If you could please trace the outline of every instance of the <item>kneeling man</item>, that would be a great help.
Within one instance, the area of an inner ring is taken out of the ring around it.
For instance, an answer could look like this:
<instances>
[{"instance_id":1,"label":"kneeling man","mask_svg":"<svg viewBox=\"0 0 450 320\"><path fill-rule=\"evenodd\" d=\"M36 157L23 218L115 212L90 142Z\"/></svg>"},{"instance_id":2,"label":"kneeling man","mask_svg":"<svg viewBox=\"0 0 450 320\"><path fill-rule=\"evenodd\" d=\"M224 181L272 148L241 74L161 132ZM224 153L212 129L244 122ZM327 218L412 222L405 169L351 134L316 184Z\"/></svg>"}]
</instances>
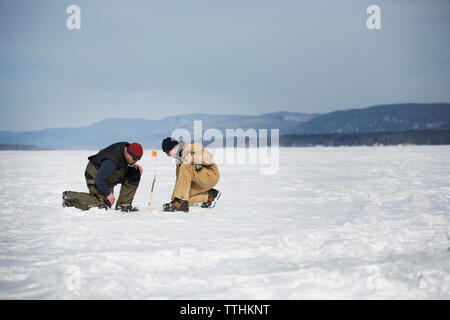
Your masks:
<instances>
[{"instance_id":1,"label":"kneeling man","mask_svg":"<svg viewBox=\"0 0 450 320\"><path fill-rule=\"evenodd\" d=\"M213 208L220 196L220 192L213 188L217 183L220 177L217 165L213 161L211 153L204 148L202 144L198 143L191 144L183 142L179 142L173 138L167 137L162 144L162 149L167 155L176 159L176 183L171 197L172 201L163 205L163 211L180 211L189 212L189 204L202 203L202 207L207 208Z\"/></svg>"},{"instance_id":2,"label":"kneeling man","mask_svg":"<svg viewBox=\"0 0 450 320\"><path fill-rule=\"evenodd\" d=\"M120 183L121 185L120 194L115 209L127 212L132 211L138 211L137 207L132 207L132 203L139 184L143 168L135 163L142 157L143 153L142 146L138 143L118 142L107 147L101 150L96 154L88 157L89 161L85 171L85 177L89 193L67 191L63 192L63 206L68 207L74 207L85 210L95 207L109 209L115 202L115 197L113 191L115 186Z\"/></svg>"}]
</instances>

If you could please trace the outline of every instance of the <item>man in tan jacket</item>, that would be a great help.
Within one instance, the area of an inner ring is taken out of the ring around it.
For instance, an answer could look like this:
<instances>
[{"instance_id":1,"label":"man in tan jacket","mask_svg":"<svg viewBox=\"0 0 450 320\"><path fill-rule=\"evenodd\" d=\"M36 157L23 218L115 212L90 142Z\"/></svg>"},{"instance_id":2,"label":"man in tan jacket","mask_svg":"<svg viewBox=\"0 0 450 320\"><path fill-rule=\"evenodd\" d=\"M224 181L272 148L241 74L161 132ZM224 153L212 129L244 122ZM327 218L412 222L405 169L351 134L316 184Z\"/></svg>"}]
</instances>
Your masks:
<instances>
[{"instance_id":1,"label":"man in tan jacket","mask_svg":"<svg viewBox=\"0 0 450 320\"><path fill-rule=\"evenodd\" d=\"M189 212L189 204L202 203L202 207L206 208L210 208L214 207L216 202L219 199L221 192L213 188L218 182L220 175L217 166L213 161L211 153L204 148L202 144L196 143L192 144L178 141L169 137L163 140L162 149L167 155L176 159L176 181L170 203L163 204L163 211L180 211Z\"/></svg>"}]
</instances>

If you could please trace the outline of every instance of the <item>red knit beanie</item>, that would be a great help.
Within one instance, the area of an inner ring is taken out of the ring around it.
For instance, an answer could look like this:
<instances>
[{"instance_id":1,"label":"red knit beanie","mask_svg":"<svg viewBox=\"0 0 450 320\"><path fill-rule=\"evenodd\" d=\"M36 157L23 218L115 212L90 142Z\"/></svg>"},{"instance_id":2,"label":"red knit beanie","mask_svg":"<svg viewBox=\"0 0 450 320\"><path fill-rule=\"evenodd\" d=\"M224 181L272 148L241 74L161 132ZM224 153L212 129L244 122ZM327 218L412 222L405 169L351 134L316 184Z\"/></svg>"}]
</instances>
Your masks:
<instances>
[{"instance_id":1,"label":"red knit beanie","mask_svg":"<svg viewBox=\"0 0 450 320\"><path fill-rule=\"evenodd\" d=\"M133 159L137 161L138 160L142 157L143 153L143 149L140 143L131 143L128 147L128 152L133 158Z\"/></svg>"}]
</instances>

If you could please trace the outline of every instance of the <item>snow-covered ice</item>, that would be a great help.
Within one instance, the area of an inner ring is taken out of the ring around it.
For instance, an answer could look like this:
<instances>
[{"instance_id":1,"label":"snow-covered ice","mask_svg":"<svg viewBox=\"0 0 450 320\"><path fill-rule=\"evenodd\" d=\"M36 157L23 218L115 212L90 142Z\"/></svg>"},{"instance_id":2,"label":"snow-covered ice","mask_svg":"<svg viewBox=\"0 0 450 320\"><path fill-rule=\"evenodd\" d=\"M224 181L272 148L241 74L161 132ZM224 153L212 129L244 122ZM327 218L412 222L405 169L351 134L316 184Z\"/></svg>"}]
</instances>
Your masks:
<instances>
[{"instance_id":1,"label":"snow-covered ice","mask_svg":"<svg viewBox=\"0 0 450 320\"><path fill-rule=\"evenodd\" d=\"M396 299L450 299L450 146L391 146L393 147L280 148L280 173L270 176L261 175L258 165L220 165L221 179L217 187L223 192L215 209L191 208L189 213L162 213L159 208L169 199L175 179L175 168L170 158L158 157L158 173L152 212L145 211L154 174L149 150L143 155L144 174L134 202L143 212L130 214L95 209L85 212L61 206L61 194L63 190L87 191L83 175L89 151L0 151L0 299L111 299Z\"/></svg>"}]
</instances>

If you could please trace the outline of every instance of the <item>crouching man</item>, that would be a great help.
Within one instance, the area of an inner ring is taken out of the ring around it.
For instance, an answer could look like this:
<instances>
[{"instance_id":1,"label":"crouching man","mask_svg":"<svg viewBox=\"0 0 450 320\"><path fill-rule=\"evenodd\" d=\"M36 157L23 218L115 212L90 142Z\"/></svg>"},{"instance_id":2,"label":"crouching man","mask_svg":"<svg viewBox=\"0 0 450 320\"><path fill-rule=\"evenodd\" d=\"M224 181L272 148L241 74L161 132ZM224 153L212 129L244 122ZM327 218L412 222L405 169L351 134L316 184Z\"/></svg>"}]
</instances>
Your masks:
<instances>
[{"instance_id":1,"label":"crouching man","mask_svg":"<svg viewBox=\"0 0 450 320\"><path fill-rule=\"evenodd\" d=\"M163 211L180 211L189 212L189 204L202 203L202 207L207 208L213 208L220 196L220 192L213 188L217 183L220 177L217 165L213 161L211 153L204 148L200 143L195 143L191 144L183 142L179 142L172 138L168 137L162 141L162 149L167 155L176 159L176 183L171 197L172 201L163 205Z\"/></svg>"},{"instance_id":2,"label":"crouching man","mask_svg":"<svg viewBox=\"0 0 450 320\"><path fill-rule=\"evenodd\" d=\"M118 142L107 147L101 150L96 154L88 157L89 161L85 171L85 177L89 193L68 191L63 192L63 207L75 207L84 210L88 210L93 207L105 208L106 209L111 208L116 201L114 194L114 187L120 183L121 187L119 197L117 201L115 209L127 212L139 210L131 205L138 187L143 170L142 166L135 163L143 156L142 146L138 143Z\"/></svg>"}]
</instances>

